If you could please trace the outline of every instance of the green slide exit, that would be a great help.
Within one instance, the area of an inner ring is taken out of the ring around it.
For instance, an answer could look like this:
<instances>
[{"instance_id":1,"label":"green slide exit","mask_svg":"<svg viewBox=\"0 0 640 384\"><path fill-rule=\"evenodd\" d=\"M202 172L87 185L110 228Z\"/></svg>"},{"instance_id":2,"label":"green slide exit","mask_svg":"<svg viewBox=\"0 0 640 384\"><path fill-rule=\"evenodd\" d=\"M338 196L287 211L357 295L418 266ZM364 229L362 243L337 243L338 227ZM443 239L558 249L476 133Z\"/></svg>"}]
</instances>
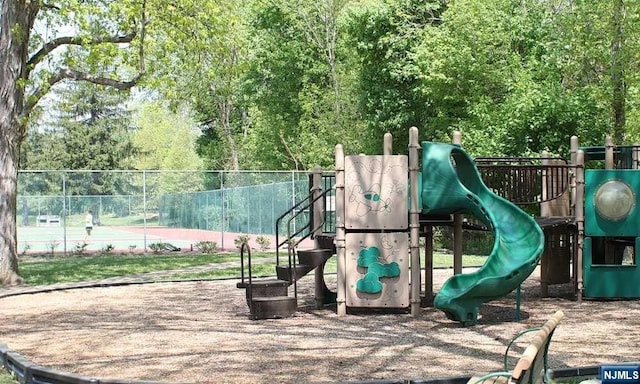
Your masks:
<instances>
[{"instance_id":1,"label":"green slide exit","mask_svg":"<svg viewBox=\"0 0 640 384\"><path fill-rule=\"evenodd\" d=\"M422 184L421 197L423 213L471 213L494 232L494 244L492 250L483 266L475 272L455 275L447 280L435 298L434 306L445 312L449 319L468 325L475 324L481 304L504 296L518 287L536 268L544 247L544 237L542 231L533 218L509 201L495 194L485 186L473 161L460 147L444 143L422 142Z\"/></svg>"}]
</instances>

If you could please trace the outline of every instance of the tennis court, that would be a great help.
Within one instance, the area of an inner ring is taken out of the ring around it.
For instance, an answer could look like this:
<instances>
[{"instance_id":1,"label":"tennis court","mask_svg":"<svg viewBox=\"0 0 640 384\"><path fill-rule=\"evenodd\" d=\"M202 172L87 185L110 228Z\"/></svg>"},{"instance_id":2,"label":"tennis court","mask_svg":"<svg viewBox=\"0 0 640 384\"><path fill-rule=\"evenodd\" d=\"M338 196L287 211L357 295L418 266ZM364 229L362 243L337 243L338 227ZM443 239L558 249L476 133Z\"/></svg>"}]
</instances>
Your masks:
<instances>
[{"instance_id":1,"label":"tennis court","mask_svg":"<svg viewBox=\"0 0 640 384\"><path fill-rule=\"evenodd\" d=\"M51 226L47 227L27 226L18 227L18 253L30 253L73 252L86 243L84 250L89 252L105 250L110 247L113 251L124 252L140 252L149 251L149 245L157 242L168 243L183 250L192 250L196 243L203 241L214 241L221 250L235 250L234 240L243 234L232 232L226 232L156 226L94 226L91 236L87 235L84 227L76 226ZM259 235L249 234L251 247L260 248L255 240ZM275 237L270 235L261 235L270 239L271 248L275 248ZM312 247L311 240L305 240L303 246Z\"/></svg>"}]
</instances>

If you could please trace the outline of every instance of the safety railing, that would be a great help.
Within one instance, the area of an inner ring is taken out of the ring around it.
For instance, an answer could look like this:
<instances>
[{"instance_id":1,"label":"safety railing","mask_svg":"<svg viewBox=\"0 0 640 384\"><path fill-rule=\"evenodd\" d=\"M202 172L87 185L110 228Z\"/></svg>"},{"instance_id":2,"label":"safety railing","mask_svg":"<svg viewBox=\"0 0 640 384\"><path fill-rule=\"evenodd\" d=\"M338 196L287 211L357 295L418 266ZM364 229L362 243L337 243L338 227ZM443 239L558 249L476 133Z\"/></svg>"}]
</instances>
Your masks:
<instances>
[{"instance_id":1,"label":"safety railing","mask_svg":"<svg viewBox=\"0 0 640 384\"><path fill-rule=\"evenodd\" d=\"M540 158L476 158L475 162L485 184L496 194L518 205L534 205L557 199L567 191L570 185L571 166L563 159L549 159L551 164L542 164Z\"/></svg>"}]
</instances>

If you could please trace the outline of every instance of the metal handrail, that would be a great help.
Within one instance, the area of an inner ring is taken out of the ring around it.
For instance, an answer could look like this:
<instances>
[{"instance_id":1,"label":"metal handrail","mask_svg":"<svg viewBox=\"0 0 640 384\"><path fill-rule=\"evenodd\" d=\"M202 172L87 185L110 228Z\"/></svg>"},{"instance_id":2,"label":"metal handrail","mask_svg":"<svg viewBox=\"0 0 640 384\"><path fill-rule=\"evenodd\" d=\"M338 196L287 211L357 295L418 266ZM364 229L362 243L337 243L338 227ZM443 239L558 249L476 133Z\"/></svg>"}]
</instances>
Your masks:
<instances>
[{"instance_id":1,"label":"metal handrail","mask_svg":"<svg viewBox=\"0 0 640 384\"><path fill-rule=\"evenodd\" d=\"M277 218L276 223L276 265L280 265L280 247L285 244L288 244L288 264L291 271L296 266L295 257L295 249L299 243L308 238L317 230L321 228L325 225L324 216L320 225L316 227L311 228L311 221L306 224L294 232L292 230L292 224L296 218L300 216L304 211L312 207L315 202L324 197L332 190L327 189L313 199L313 192L293 206ZM247 243L241 245L240 259L241 269L241 284L244 285L245 281L245 267L244 248L247 247L249 256L248 263L248 276L249 284L251 284L252 275L251 270L251 254ZM281 242L279 241L280 233L280 225L282 220L293 213L287 222L287 238ZM294 242L293 239L309 228L312 229L298 240Z\"/></svg>"},{"instance_id":2,"label":"metal handrail","mask_svg":"<svg viewBox=\"0 0 640 384\"><path fill-rule=\"evenodd\" d=\"M288 251L288 267L290 272L289 277L291 283L291 279L294 287L294 297L297 298L297 283L298 277L295 270L296 262L295 251L298 244L313 234L316 230L321 228L324 226L324 222L312 229L304 236L294 243L292 240L305 228L311 227L311 221L300 230L295 233L296 234L291 235L291 224L298 214L309 208L317 201L321 198L326 196L329 190L326 190L319 195L311 200L308 204L292 217L289 220L287 224L288 242L287 253ZM276 251L276 265L280 265L278 256L279 252L279 245ZM313 193L312 191L309 196L304 200L309 200ZM276 228L276 234L278 234L278 228Z\"/></svg>"},{"instance_id":3,"label":"metal handrail","mask_svg":"<svg viewBox=\"0 0 640 384\"><path fill-rule=\"evenodd\" d=\"M276 221L276 262L279 266L279 250L282 245L287 244L289 249L293 248L299 244L302 241L308 238L318 229L325 225L323 217L322 226L314 228L296 242L291 242L294 238L302 233L307 229L311 228L311 222L309 222L293 233L292 232L292 224L295 219L307 209L311 208L314 203L322 198L326 197L331 190L327 189L313 199L313 193L311 193L306 197L280 216ZM287 220L287 238L281 242L279 241L280 233L280 224L283 219L293 213L293 215ZM307 204L303 206L304 202L308 202Z\"/></svg>"},{"instance_id":4,"label":"metal handrail","mask_svg":"<svg viewBox=\"0 0 640 384\"><path fill-rule=\"evenodd\" d=\"M246 288L248 291L248 302L252 304L253 292L251 286L252 282L251 261L251 251L249 246L247 242L243 242L240 247L241 269L241 279L244 284L244 252L246 248L248 255L248 285Z\"/></svg>"}]
</instances>

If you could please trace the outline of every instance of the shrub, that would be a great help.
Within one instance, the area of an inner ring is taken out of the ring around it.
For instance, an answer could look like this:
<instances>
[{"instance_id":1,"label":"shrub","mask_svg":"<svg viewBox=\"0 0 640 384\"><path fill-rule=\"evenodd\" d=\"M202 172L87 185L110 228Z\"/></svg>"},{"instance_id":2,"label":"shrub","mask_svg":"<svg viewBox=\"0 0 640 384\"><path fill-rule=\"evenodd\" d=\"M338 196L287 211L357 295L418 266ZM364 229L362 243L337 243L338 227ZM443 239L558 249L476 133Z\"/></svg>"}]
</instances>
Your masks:
<instances>
[{"instance_id":1,"label":"shrub","mask_svg":"<svg viewBox=\"0 0 640 384\"><path fill-rule=\"evenodd\" d=\"M31 249L31 245L25 241L23 249L20 255L21 256L22 256L26 255L29 250Z\"/></svg>"},{"instance_id":2,"label":"shrub","mask_svg":"<svg viewBox=\"0 0 640 384\"><path fill-rule=\"evenodd\" d=\"M114 252L112 251L116 248L111 244L107 244L102 248L102 252L105 253L110 254L108 253Z\"/></svg>"},{"instance_id":3,"label":"shrub","mask_svg":"<svg viewBox=\"0 0 640 384\"><path fill-rule=\"evenodd\" d=\"M235 240L234 238L234 243L236 247L236 248L241 249L241 248L244 244L248 244L250 240L251 240L249 235L246 235L242 234L244 235L239 235Z\"/></svg>"},{"instance_id":4,"label":"shrub","mask_svg":"<svg viewBox=\"0 0 640 384\"><path fill-rule=\"evenodd\" d=\"M153 243L149 244L149 249L151 249L152 253L156 254L160 254L164 252L165 248L163 243L159 242L155 243Z\"/></svg>"},{"instance_id":5,"label":"shrub","mask_svg":"<svg viewBox=\"0 0 640 384\"><path fill-rule=\"evenodd\" d=\"M52 256L54 255L56 250L59 245L59 241L57 240L51 240L48 244L48 248L50 252L51 257Z\"/></svg>"},{"instance_id":6,"label":"shrub","mask_svg":"<svg viewBox=\"0 0 640 384\"><path fill-rule=\"evenodd\" d=\"M194 247L200 252L208 254L213 253L215 253L218 249L217 243L213 241L201 241L195 244L194 243Z\"/></svg>"},{"instance_id":7,"label":"shrub","mask_svg":"<svg viewBox=\"0 0 640 384\"><path fill-rule=\"evenodd\" d=\"M264 236L258 236L256 239L256 241L259 246L261 251L266 251L269 247L271 242L269 238Z\"/></svg>"},{"instance_id":8,"label":"shrub","mask_svg":"<svg viewBox=\"0 0 640 384\"><path fill-rule=\"evenodd\" d=\"M72 249L72 253L76 255L83 255L86 253L86 249L89 243L83 242L80 243L75 243Z\"/></svg>"}]
</instances>

